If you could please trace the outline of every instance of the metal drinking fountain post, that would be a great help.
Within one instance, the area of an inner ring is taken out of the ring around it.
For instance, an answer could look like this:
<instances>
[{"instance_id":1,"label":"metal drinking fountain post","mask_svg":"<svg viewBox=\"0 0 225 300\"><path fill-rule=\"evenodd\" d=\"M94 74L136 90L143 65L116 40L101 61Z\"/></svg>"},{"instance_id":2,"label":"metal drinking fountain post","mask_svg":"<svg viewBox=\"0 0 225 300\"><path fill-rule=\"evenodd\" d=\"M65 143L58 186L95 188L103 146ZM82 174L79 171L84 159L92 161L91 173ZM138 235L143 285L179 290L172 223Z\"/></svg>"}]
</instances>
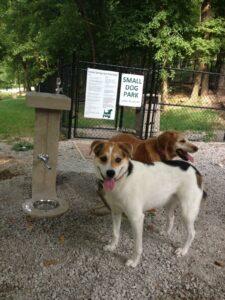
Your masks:
<instances>
[{"instance_id":1,"label":"metal drinking fountain post","mask_svg":"<svg viewBox=\"0 0 225 300\"><path fill-rule=\"evenodd\" d=\"M63 199L57 198L56 191L57 160L58 152L58 146L60 130L60 118L62 110L70 110L71 104L71 99L64 95L34 92L28 92L26 96L26 102L27 106L35 108L35 121L34 144L33 159L32 182L32 198L23 203L23 208L26 213L33 217L51 217L59 215L65 212L68 208L68 203Z\"/></svg>"}]
</instances>

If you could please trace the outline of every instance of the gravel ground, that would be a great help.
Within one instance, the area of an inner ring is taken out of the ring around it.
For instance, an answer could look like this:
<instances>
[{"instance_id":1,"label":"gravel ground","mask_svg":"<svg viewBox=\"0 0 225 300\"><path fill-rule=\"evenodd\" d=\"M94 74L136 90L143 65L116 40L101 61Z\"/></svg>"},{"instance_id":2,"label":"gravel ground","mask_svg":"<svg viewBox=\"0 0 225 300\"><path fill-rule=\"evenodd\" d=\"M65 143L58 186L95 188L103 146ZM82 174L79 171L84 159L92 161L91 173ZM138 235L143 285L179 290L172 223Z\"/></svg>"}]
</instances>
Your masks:
<instances>
[{"instance_id":1,"label":"gravel ground","mask_svg":"<svg viewBox=\"0 0 225 300\"><path fill-rule=\"evenodd\" d=\"M200 149L195 155L195 164L205 176L205 188L208 194L208 199L202 202L200 213L196 225L196 237L187 256L177 259L174 255L174 249L182 240L185 231L177 216L173 233L170 238L158 234L165 224L165 216L163 211L157 211L155 216L146 216L144 228L143 256L141 262L135 269L127 267L123 264L132 251L132 242L130 225L126 219L123 220L121 231L121 242L117 250L112 254L103 251L102 248L111 236L111 215L96 217L90 213L90 209L101 203L95 192L95 177L93 173L92 161L82 156L74 145L74 141L60 142L57 187L57 196L69 200L70 208L63 216L52 219L32 221L24 215L21 206L24 200L31 197L31 174L32 152L17 153L10 150L9 146L0 142L0 159L4 156L12 156L16 159L7 168L16 175L0 179L0 299L26 300L69 299L200 299L225 299L225 156L225 143L197 143ZM16 165L20 165L19 172L16 171Z\"/></svg>"}]
</instances>

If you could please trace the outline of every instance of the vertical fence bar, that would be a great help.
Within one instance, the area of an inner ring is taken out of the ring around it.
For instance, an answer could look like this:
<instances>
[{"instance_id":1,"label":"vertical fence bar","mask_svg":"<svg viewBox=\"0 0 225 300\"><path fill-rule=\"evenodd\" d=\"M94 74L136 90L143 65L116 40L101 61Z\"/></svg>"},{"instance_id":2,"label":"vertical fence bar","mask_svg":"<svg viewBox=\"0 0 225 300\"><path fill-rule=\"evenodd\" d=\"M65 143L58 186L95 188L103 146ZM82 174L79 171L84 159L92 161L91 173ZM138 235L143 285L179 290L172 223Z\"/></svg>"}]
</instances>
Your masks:
<instances>
[{"instance_id":1,"label":"vertical fence bar","mask_svg":"<svg viewBox=\"0 0 225 300\"><path fill-rule=\"evenodd\" d=\"M147 94L147 89L148 85L149 77L150 70L148 68L147 74L145 80L144 94L144 98L142 110L142 116L140 132L139 136L142 140L143 136L143 129L144 125L145 111L146 104Z\"/></svg>"},{"instance_id":2,"label":"vertical fence bar","mask_svg":"<svg viewBox=\"0 0 225 300\"><path fill-rule=\"evenodd\" d=\"M120 108L119 104L120 92L121 78L121 74L119 71L119 75L118 88L117 95L116 104L116 108L115 123L115 128L118 129L119 127L118 121L120 124L119 118Z\"/></svg>"},{"instance_id":3,"label":"vertical fence bar","mask_svg":"<svg viewBox=\"0 0 225 300\"><path fill-rule=\"evenodd\" d=\"M75 80L76 76L77 64L76 54L74 52L72 62L71 79L71 87L70 91L71 103L71 108L69 112L68 132L68 139L72 138L71 137L72 126L73 116L74 105L75 99L74 95L75 89Z\"/></svg>"},{"instance_id":4,"label":"vertical fence bar","mask_svg":"<svg viewBox=\"0 0 225 300\"><path fill-rule=\"evenodd\" d=\"M76 134L78 126L79 109L79 101L80 103L79 94L79 89L80 73L81 70L79 61L77 59L76 64L76 73L75 79L76 77L75 88L75 97L74 101L75 109L75 113L73 119L74 117L74 130L73 137L76 137Z\"/></svg>"},{"instance_id":5,"label":"vertical fence bar","mask_svg":"<svg viewBox=\"0 0 225 300\"><path fill-rule=\"evenodd\" d=\"M149 102L147 118L146 123L145 135L145 139L149 138L148 137L150 119L151 109L152 99L153 95L153 91L155 79L155 63L153 62L152 70L152 74L150 90ZM152 124L151 125L152 127Z\"/></svg>"},{"instance_id":6,"label":"vertical fence bar","mask_svg":"<svg viewBox=\"0 0 225 300\"><path fill-rule=\"evenodd\" d=\"M154 95L153 98L155 100L153 100L151 105L152 109L151 119L150 123L151 123L150 133L150 137L154 136L153 135L153 130L154 128L156 115L158 102L158 90L159 76L159 72L160 74L159 68L155 69L156 77L154 81L153 94Z\"/></svg>"},{"instance_id":7,"label":"vertical fence bar","mask_svg":"<svg viewBox=\"0 0 225 300\"><path fill-rule=\"evenodd\" d=\"M119 130L121 130L123 126L123 122L124 110L124 106L121 106L120 112L119 125Z\"/></svg>"}]
</instances>

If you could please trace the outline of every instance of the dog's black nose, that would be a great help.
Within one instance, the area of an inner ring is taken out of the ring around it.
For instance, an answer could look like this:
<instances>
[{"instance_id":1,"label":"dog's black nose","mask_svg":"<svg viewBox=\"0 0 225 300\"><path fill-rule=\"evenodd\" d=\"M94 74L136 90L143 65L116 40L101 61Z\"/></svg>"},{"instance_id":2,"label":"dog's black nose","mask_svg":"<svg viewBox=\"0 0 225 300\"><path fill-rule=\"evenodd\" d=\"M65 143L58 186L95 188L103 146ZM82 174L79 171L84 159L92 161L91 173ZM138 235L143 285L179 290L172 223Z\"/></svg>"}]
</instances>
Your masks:
<instances>
[{"instance_id":1,"label":"dog's black nose","mask_svg":"<svg viewBox=\"0 0 225 300\"><path fill-rule=\"evenodd\" d=\"M193 146L195 147L193 148L195 152L198 151L198 147L197 146Z\"/></svg>"},{"instance_id":2,"label":"dog's black nose","mask_svg":"<svg viewBox=\"0 0 225 300\"><path fill-rule=\"evenodd\" d=\"M107 170L106 175L108 176L106 177L113 178L115 174L115 171L113 170Z\"/></svg>"}]
</instances>

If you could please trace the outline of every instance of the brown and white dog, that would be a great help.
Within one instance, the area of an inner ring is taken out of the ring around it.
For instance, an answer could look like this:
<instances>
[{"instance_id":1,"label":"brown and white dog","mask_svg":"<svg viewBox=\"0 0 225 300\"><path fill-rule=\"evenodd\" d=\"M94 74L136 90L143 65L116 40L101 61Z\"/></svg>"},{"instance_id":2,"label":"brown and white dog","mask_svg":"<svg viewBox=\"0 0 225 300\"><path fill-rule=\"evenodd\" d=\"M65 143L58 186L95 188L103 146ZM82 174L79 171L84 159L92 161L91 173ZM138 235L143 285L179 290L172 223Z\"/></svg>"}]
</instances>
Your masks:
<instances>
[{"instance_id":1,"label":"brown and white dog","mask_svg":"<svg viewBox=\"0 0 225 300\"><path fill-rule=\"evenodd\" d=\"M158 136L144 140L139 139L132 134L128 134L124 133L118 134L112 137L109 141L118 142L128 143L132 145L133 149L132 154L132 159L146 163L165 160L170 160L178 156L184 160L193 162L193 157L189 154L198 151L198 147L190 142L188 140L182 133L174 131L165 131ZM98 186L97 191L99 196L103 202L105 206L98 206L92 209L92 213L96 215L104 215L109 213L110 209L106 202L104 198L104 193L102 190L102 185L98 181Z\"/></svg>"},{"instance_id":2,"label":"brown and white dog","mask_svg":"<svg viewBox=\"0 0 225 300\"><path fill-rule=\"evenodd\" d=\"M188 161L189 160L193 162L193 157L188 153L193 153L199 150L197 146L189 142L187 138L181 133L174 131L165 131L157 137L146 139L148 140L142 140L138 138L131 134L122 133L114 136L109 141L128 143L133 146L133 153L132 159L146 163L164 160L170 160L178 156L184 160Z\"/></svg>"},{"instance_id":3,"label":"brown and white dog","mask_svg":"<svg viewBox=\"0 0 225 300\"><path fill-rule=\"evenodd\" d=\"M91 148L95 155L94 161L97 179L102 182L105 198L112 211L113 231L113 237L111 242L103 248L112 252L118 245L122 213L125 213L131 224L133 231L135 247L133 257L127 260L126 265L136 267L141 257L142 251L142 238L144 215L145 211L156 207L166 206L168 214L167 223L167 231L169 235L173 227L174 217L174 210L177 205L180 205L184 221L187 231L187 237L183 247L176 249L176 256L186 255L195 235L194 223L199 211L200 204L203 194L202 181L202 177L198 170L186 161L175 160L146 164L137 161L131 160L132 152L132 148L131 144L99 141L95 141L91 144Z\"/></svg>"}]
</instances>

